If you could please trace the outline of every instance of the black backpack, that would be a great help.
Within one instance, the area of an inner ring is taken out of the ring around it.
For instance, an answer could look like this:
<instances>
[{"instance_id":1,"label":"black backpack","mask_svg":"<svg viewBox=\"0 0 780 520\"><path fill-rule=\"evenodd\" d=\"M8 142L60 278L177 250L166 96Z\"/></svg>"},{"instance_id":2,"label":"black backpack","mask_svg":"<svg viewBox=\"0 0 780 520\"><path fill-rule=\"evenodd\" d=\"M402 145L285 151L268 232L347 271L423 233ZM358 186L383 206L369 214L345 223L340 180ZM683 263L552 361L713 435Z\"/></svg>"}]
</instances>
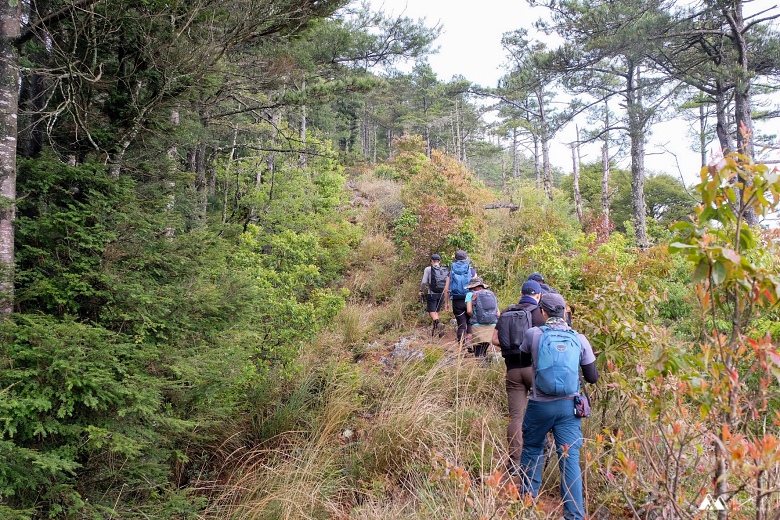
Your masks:
<instances>
[{"instance_id":1,"label":"black backpack","mask_svg":"<svg viewBox=\"0 0 780 520\"><path fill-rule=\"evenodd\" d=\"M532 327L532 312L539 307L535 305L525 307L514 305L509 307L500 315L496 328L498 331L498 337L502 355L513 354L517 354L522 343L526 331Z\"/></svg>"},{"instance_id":2,"label":"black backpack","mask_svg":"<svg viewBox=\"0 0 780 520\"><path fill-rule=\"evenodd\" d=\"M429 292L438 294L443 293L449 273L448 269L442 266L431 266L429 286Z\"/></svg>"}]
</instances>

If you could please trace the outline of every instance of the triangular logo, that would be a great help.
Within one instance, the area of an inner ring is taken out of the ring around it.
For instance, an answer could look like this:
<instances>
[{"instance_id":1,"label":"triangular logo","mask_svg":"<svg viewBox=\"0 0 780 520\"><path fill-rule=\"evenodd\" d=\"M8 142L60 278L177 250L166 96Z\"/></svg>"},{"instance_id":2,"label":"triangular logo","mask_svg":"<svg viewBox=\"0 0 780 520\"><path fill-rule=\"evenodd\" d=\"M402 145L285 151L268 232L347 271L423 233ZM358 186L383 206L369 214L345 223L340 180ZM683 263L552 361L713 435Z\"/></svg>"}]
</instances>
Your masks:
<instances>
[{"instance_id":1,"label":"triangular logo","mask_svg":"<svg viewBox=\"0 0 780 520\"><path fill-rule=\"evenodd\" d=\"M720 497L713 499L708 493L705 497L700 504L698 508L701 511L725 511L727 508L725 501Z\"/></svg>"}]
</instances>

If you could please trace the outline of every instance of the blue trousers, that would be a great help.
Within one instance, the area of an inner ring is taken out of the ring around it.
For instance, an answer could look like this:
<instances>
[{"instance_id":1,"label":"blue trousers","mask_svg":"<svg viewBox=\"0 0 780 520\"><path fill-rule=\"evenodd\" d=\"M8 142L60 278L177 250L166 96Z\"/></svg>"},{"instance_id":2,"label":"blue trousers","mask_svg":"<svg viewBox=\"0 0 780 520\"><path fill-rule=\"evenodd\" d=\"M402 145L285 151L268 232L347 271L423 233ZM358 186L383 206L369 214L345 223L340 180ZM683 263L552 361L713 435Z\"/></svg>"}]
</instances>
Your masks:
<instances>
[{"instance_id":1,"label":"blue trousers","mask_svg":"<svg viewBox=\"0 0 780 520\"><path fill-rule=\"evenodd\" d=\"M535 499L541 486L544 449L547 433L552 430L555 440L561 476L561 486L560 491L564 504L564 519L569 520L582 520L586 514L583 499L583 490L579 456L582 442L581 419L574 416L574 405L572 400L560 399L555 401L545 402L529 400L522 427L523 443L521 459L521 467L523 471L523 492L532 494Z\"/></svg>"}]
</instances>

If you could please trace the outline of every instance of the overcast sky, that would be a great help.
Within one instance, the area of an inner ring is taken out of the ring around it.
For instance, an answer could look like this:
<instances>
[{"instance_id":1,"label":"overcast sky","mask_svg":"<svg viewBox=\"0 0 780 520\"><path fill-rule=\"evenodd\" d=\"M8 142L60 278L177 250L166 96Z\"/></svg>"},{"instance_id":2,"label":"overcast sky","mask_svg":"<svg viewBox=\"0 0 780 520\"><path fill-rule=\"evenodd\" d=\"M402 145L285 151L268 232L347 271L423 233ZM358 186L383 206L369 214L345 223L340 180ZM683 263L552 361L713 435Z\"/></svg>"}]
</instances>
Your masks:
<instances>
[{"instance_id":1,"label":"overcast sky","mask_svg":"<svg viewBox=\"0 0 780 520\"><path fill-rule=\"evenodd\" d=\"M503 33L525 27L533 34L531 24L545 13L542 8L530 8L524 0L372 0L372 6L396 15L402 15L415 19L425 18L427 26L439 24L444 28L436 43L440 51L428 59L440 80L447 81L457 74L473 82L485 86L496 86L498 80L504 73L505 56L500 43ZM691 141L687 134L690 124L680 119L653 126L651 139L646 149L646 169L651 172L668 173L677 177L682 174L687 185L697 181L700 168L700 155L691 149ZM572 166L570 147L565 144L575 140L575 127L571 125L557 135L551 149L551 163L570 173ZM599 161L600 153L596 147L582 147L582 162ZM749 4L751 11L776 5L775 0L757 0ZM763 133L780 134L780 120L761 126ZM630 159L619 160L619 167L630 168ZM584 119L578 123L581 129L585 124Z\"/></svg>"}]
</instances>

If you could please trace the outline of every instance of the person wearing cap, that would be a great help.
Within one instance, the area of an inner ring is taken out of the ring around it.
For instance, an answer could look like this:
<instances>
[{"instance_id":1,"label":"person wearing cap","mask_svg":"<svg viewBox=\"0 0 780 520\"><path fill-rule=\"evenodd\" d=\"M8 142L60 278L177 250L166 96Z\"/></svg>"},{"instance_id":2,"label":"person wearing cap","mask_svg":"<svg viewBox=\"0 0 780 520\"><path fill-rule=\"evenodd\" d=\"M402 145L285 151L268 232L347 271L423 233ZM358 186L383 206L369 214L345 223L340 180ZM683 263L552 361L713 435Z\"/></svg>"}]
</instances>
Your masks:
<instances>
[{"instance_id":1,"label":"person wearing cap","mask_svg":"<svg viewBox=\"0 0 780 520\"><path fill-rule=\"evenodd\" d=\"M543 294L550 293L559 293L555 289L551 288L545 281L543 276L537 272L529 274L528 281L533 281L537 282L540 286Z\"/></svg>"},{"instance_id":2,"label":"person wearing cap","mask_svg":"<svg viewBox=\"0 0 780 520\"><path fill-rule=\"evenodd\" d=\"M472 346L475 357L480 358L486 357L487 352L495 330L495 324L500 314L497 298L489 289L489 285L486 284L481 277L475 276L470 281L469 285L467 286L468 292L465 299L466 305L466 313L472 328ZM487 305L494 309L487 318L490 323L480 323L475 315L475 305L478 298L482 300L482 305ZM480 295L482 291L486 292Z\"/></svg>"},{"instance_id":3,"label":"person wearing cap","mask_svg":"<svg viewBox=\"0 0 780 520\"><path fill-rule=\"evenodd\" d=\"M472 327L466 309L466 304L465 299L468 292L467 286L472 278L477 276L476 270L471 266L469 258L465 250L457 250L454 256L454 260L450 267L450 282L448 287L452 308L457 324L457 340L460 345L470 346L472 341Z\"/></svg>"},{"instance_id":4,"label":"person wearing cap","mask_svg":"<svg viewBox=\"0 0 780 520\"><path fill-rule=\"evenodd\" d=\"M533 272L528 278L529 281L534 281L538 282L541 288L543 294L552 293L556 294L560 294L559 292L546 283L544 278L541 274L537 272ZM573 316L573 312L570 306L567 305L565 318L570 327L573 322L572 320Z\"/></svg>"},{"instance_id":5,"label":"person wearing cap","mask_svg":"<svg viewBox=\"0 0 780 520\"><path fill-rule=\"evenodd\" d=\"M431 336L438 334L440 338L443 335L444 325L440 323L439 314L443 303L445 306L445 310L449 310L448 288L449 284L449 272L445 267L441 266L441 255L434 253L430 259L430 265L425 268L420 286L419 296L425 299L426 310L430 315L432 322Z\"/></svg>"},{"instance_id":6,"label":"person wearing cap","mask_svg":"<svg viewBox=\"0 0 780 520\"><path fill-rule=\"evenodd\" d=\"M509 456L507 467L510 475L515 476L520 475L520 462L523 443L522 436L522 426L527 403L528 391L533 383L533 370L531 366L522 367L519 355L503 354L506 367L506 389L510 420L507 427L507 441ZM527 280L521 287L521 298L517 304L510 306L502 311L502 315L506 315L507 311L525 310L531 312L531 327L539 327L545 324L545 319L539 306L539 301L542 295L542 290L539 283L533 280ZM510 319L498 319L492 339L494 345L500 346L499 335L499 330L506 330L506 335L512 335ZM523 338L516 338L517 344L522 343Z\"/></svg>"},{"instance_id":7,"label":"person wearing cap","mask_svg":"<svg viewBox=\"0 0 780 520\"><path fill-rule=\"evenodd\" d=\"M579 456L582 441L581 418L574 415L574 394L566 396L553 396L544 394L534 385L531 390L522 428L523 440L521 459L521 469L524 476L523 491L531 493L536 498L541 484L543 465L543 454L547 433L552 430L555 441L561 474L561 494L564 504L564 518L568 520L580 520L587 516L583 500L583 489ZM560 294L549 293L541 295L540 306L545 322L545 328L534 327L527 330L523 342L520 346L520 368L536 366L539 343L546 328L557 330L572 330L564 318L566 303ZM598 372L595 363L596 359L592 347L584 335L576 333L581 347L579 364L584 381L594 384L598 379Z\"/></svg>"}]
</instances>

